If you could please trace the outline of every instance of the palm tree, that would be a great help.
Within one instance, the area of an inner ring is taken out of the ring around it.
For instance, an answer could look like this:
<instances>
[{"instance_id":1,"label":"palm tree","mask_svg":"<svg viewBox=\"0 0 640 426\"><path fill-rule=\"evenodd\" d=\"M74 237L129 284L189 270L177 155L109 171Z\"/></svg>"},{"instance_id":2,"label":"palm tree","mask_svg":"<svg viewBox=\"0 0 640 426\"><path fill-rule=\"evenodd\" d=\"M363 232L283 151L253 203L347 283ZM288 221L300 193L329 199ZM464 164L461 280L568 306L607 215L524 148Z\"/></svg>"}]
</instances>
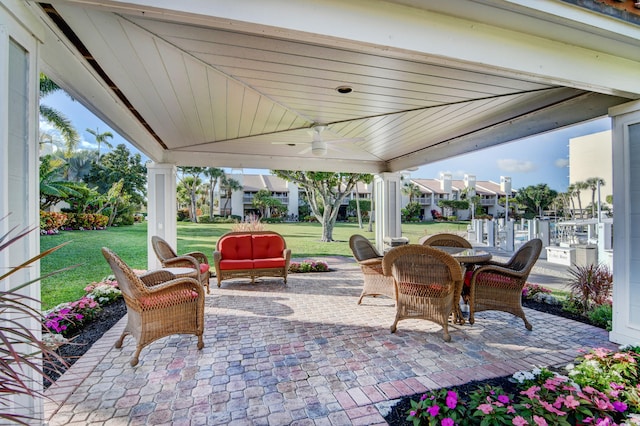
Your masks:
<instances>
[{"instance_id":1,"label":"palm tree","mask_svg":"<svg viewBox=\"0 0 640 426\"><path fill-rule=\"evenodd\" d=\"M578 209L580 213L580 217L583 218L583 215L581 201L581 191L589 188L589 185L585 182L581 181L573 183L574 189L574 194L578 201Z\"/></svg>"},{"instance_id":2,"label":"palm tree","mask_svg":"<svg viewBox=\"0 0 640 426\"><path fill-rule=\"evenodd\" d=\"M218 180L224 176L224 172L221 168L209 167L204 170L203 175L209 179L208 191L209 193L209 217L213 219L214 203L214 198L215 188L217 184Z\"/></svg>"},{"instance_id":3,"label":"palm tree","mask_svg":"<svg viewBox=\"0 0 640 426\"><path fill-rule=\"evenodd\" d=\"M236 180L225 175L223 175L221 179L221 188L224 192L225 196L225 202L223 210L226 213L227 206L231 198L233 192L243 189L243 187L240 182Z\"/></svg>"},{"instance_id":4,"label":"palm tree","mask_svg":"<svg viewBox=\"0 0 640 426\"><path fill-rule=\"evenodd\" d=\"M419 197L422 195L422 191L420 190L419 186L413 183L409 182L403 186L401 191L403 195L407 195L409 198L409 203L413 202L413 198L415 197Z\"/></svg>"},{"instance_id":5,"label":"palm tree","mask_svg":"<svg viewBox=\"0 0 640 426\"><path fill-rule=\"evenodd\" d=\"M599 186L604 186L605 182L603 178L595 177L590 177L585 182L592 191L591 200L592 217L596 217L595 208L596 208L595 203L595 195L597 190Z\"/></svg>"},{"instance_id":6,"label":"palm tree","mask_svg":"<svg viewBox=\"0 0 640 426\"><path fill-rule=\"evenodd\" d=\"M86 150L82 150L72 153L72 156L67 159L67 178L71 181L81 182L90 174L93 164L93 153Z\"/></svg>"},{"instance_id":7,"label":"palm tree","mask_svg":"<svg viewBox=\"0 0 640 426\"><path fill-rule=\"evenodd\" d=\"M205 169L201 167L178 167L178 171L182 173L177 175L182 186L186 189L190 202L190 220L193 222L197 222L197 197L199 189L202 183L202 181L199 176Z\"/></svg>"},{"instance_id":8,"label":"palm tree","mask_svg":"<svg viewBox=\"0 0 640 426\"><path fill-rule=\"evenodd\" d=\"M113 148L113 145L109 142L108 142L107 138L114 138L113 134L109 131L100 133L97 127L95 131L88 128L85 130L94 136L98 146L98 154L97 159L100 160L100 154L101 144L104 144L110 148Z\"/></svg>"},{"instance_id":9,"label":"palm tree","mask_svg":"<svg viewBox=\"0 0 640 426\"><path fill-rule=\"evenodd\" d=\"M65 179L56 159L52 158L49 154L41 159L39 174L40 206L41 210L45 210L61 201L73 196L80 196L82 188L84 184L69 181Z\"/></svg>"},{"instance_id":10,"label":"palm tree","mask_svg":"<svg viewBox=\"0 0 640 426\"><path fill-rule=\"evenodd\" d=\"M67 149L66 154L68 156L76 149L80 139L78 134L68 118L62 113L55 109L40 103L39 109L40 115L48 122L59 131L65 143ZM44 98L48 95L62 89L45 75L41 73L39 81L39 88L40 98Z\"/></svg>"}]
</instances>

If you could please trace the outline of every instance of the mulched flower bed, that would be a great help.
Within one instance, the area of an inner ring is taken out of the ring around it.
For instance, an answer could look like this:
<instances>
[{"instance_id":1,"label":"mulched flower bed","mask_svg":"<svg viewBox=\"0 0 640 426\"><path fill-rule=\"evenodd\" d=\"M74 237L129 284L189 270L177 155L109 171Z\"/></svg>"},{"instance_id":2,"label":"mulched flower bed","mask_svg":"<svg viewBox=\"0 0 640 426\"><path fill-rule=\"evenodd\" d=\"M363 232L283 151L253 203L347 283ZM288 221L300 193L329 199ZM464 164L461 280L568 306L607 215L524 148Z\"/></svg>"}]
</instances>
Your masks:
<instances>
[{"instance_id":1,"label":"mulched flower bed","mask_svg":"<svg viewBox=\"0 0 640 426\"><path fill-rule=\"evenodd\" d=\"M126 314L126 307L124 299L120 298L112 303L103 307L93 320L86 325L77 336L73 338L71 343L63 345L56 350L59 356L65 360L66 366L56 361L54 365L45 362L44 366L45 372L52 381L56 380L87 351L98 340ZM51 384L50 380L44 379L44 386L46 390Z\"/></svg>"}]
</instances>

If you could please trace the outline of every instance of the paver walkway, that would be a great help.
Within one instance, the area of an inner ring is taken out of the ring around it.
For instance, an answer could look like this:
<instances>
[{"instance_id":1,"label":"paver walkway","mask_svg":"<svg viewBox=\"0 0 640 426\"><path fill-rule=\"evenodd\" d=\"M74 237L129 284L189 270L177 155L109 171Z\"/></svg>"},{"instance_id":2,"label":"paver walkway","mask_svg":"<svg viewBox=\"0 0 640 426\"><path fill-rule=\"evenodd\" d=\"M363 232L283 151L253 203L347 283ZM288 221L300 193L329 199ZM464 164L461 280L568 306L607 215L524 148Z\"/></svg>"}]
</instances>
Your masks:
<instances>
[{"instance_id":1,"label":"paver walkway","mask_svg":"<svg viewBox=\"0 0 640 426\"><path fill-rule=\"evenodd\" d=\"M49 425L290 425L367 425L384 424L384 411L399 398L429 389L509 374L538 365L560 365L571 361L583 350L600 346L613 348L606 331L576 322L527 309L526 313L534 331L528 332L520 319L500 312L480 312L474 325L450 326L452 342L444 343L440 326L427 321L413 320L401 321L395 334L388 332L395 315L393 302L385 298L365 298L361 306L356 304L363 285L359 267L348 258L327 258L333 272L311 274L290 274L287 287L279 279L263 279L252 285L246 280L226 280L220 289L214 286L206 299L206 325L203 351L196 350L197 339L193 336L173 336L162 339L143 349L138 367L128 365L135 348L133 338L127 338L122 349L112 348L124 325L124 318L46 392L52 399L45 408Z\"/></svg>"}]
</instances>

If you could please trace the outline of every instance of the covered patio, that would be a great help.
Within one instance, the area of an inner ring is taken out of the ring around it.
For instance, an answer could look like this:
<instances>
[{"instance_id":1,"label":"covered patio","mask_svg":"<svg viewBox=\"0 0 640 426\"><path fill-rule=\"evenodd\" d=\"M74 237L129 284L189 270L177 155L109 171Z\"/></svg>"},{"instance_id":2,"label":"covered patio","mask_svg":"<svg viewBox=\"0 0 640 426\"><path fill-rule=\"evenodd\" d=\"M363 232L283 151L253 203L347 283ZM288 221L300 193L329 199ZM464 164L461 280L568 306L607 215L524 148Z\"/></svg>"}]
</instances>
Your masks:
<instances>
[{"instance_id":1,"label":"covered patio","mask_svg":"<svg viewBox=\"0 0 640 426\"><path fill-rule=\"evenodd\" d=\"M383 417L399 398L432 389L531 370L535 366L564 366L584 351L596 347L616 348L605 330L532 310L525 309L534 331L528 332L519 318L501 312L484 312L477 314L475 325L450 326L452 342L444 343L440 326L428 321L410 320L401 322L395 335L388 331L395 314L393 301L383 297L366 297L361 305L356 304L362 288L362 274L357 264L348 258L327 258L333 270L327 273L291 274L286 288L279 279L263 279L252 285L246 280L230 280L206 297L204 349L198 352L194 336L175 336L159 340L144 349L136 369L128 364L136 346L130 337L121 350L112 347L124 326L123 319L46 392L53 399L44 406L49 425L120 424L339 425L366 425L385 424Z\"/></svg>"},{"instance_id":2,"label":"covered patio","mask_svg":"<svg viewBox=\"0 0 640 426\"><path fill-rule=\"evenodd\" d=\"M0 4L0 217L13 213L2 227L38 225L38 75L41 70L153 160L148 173L149 237L156 234L176 246L175 166L207 166L375 173L376 240L380 248L385 237L400 237L400 192L402 172L423 164L605 116L612 117L614 154L615 276L613 333L608 338L619 343L636 343L640 338L640 227L633 225L640 212L640 194L634 184L640 177L640 84L640 28L634 2L557 0L341 1L188 0L179 2L56 0L46 3L21 0L6 0ZM352 307L323 326L379 335L372 342L390 338L376 307L366 307L372 314L369 319ZM479 320L475 327L453 332L454 345L478 345L479 360L496 347L510 351L509 334L493 337L491 326L474 340L472 334L482 326ZM597 344L580 334L581 327L567 327L572 336L560 341L534 333L513 339L536 348L545 340L548 353ZM242 331L256 314L239 309L223 311L211 297L209 309L212 328L220 315ZM273 319L275 328L324 325L298 316L297 310L280 299L281 316L258 316ZM0 267L18 264L40 252L36 234L11 252L0 255ZM39 276L38 267L14 275L4 284L10 288ZM25 413L41 414L40 399L15 402ZM126 374L149 374L154 381L170 364L159 365L147 371L144 366ZM211 375L219 361L204 354L190 362L209 366ZM226 337L209 335L206 348L216 348ZM215 355L234 363L244 358L238 352L229 360L226 350ZM190 340L168 340L168 353ZM409 377L428 378L425 371L413 366ZM244 290L227 305L242 307ZM41 290L36 283L26 291L37 300ZM535 355L528 350L511 352L516 359ZM104 377L118 371L107 359ZM125 355L106 354L123 367ZM292 301L296 296L297 279L290 287ZM93 393L78 393L82 398L104 392L99 388ZM368 406L365 399L355 396L356 405ZM129 387L148 382L131 380ZM403 350L397 357L407 363ZM265 293L286 299L286 294ZM70 410L83 411L81 403Z\"/></svg>"}]
</instances>

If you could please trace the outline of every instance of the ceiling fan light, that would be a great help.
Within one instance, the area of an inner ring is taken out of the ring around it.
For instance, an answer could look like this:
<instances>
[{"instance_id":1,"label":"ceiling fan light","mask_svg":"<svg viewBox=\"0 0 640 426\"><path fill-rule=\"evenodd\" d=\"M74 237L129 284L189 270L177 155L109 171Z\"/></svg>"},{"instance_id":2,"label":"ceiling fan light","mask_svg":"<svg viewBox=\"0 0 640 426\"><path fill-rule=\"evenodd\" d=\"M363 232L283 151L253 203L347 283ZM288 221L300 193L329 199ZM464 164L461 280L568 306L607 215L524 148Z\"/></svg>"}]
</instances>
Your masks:
<instances>
[{"instance_id":1,"label":"ceiling fan light","mask_svg":"<svg viewBox=\"0 0 640 426\"><path fill-rule=\"evenodd\" d=\"M326 142L322 141L315 141L315 139L312 143L311 151L314 156L325 156L327 153L327 146Z\"/></svg>"}]
</instances>

